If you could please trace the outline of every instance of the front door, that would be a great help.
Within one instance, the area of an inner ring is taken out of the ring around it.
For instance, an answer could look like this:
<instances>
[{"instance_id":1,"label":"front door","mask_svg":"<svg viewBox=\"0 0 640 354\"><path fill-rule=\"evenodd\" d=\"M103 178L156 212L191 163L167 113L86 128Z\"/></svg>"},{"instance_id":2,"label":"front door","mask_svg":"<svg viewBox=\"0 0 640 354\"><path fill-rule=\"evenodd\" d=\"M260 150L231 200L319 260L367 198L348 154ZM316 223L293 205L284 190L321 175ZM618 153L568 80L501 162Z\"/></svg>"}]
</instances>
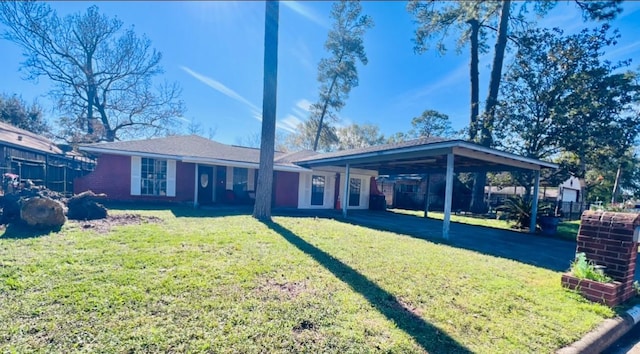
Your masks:
<instances>
[{"instance_id":1,"label":"front door","mask_svg":"<svg viewBox=\"0 0 640 354\"><path fill-rule=\"evenodd\" d=\"M211 204L213 200L213 182L214 184L213 175L213 168L210 166L198 166L198 204L202 205Z\"/></svg>"},{"instance_id":2,"label":"front door","mask_svg":"<svg viewBox=\"0 0 640 354\"><path fill-rule=\"evenodd\" d=\"M215 191L216 195L216 203L226 203L226 172L227 168L224 166L216 166L216 183L217 183Z\"/></svg>"}]
</instances>

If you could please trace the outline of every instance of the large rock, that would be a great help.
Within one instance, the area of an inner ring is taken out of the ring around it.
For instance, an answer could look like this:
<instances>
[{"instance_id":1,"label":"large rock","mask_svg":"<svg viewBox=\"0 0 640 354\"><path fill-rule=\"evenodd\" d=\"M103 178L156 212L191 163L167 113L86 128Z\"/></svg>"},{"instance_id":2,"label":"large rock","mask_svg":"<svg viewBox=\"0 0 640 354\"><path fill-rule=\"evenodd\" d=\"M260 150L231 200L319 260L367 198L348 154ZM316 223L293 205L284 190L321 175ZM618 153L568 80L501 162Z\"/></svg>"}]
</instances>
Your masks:
<instances>
[{"instance_id":1,"label":"large rock","mask_svg":"<svg viewBox=\"0 0 640 354\"><path fill-rule=\"evenodd\" d=\"M67 218L75 220L88 220L103 219L107 217L107 209L101 204L96 201L107 197L105 194L96 194L91 191L86 191L72 197L67 200L67 208L68 206Z\"/></svg>"},{"instance_id":2,"label":"large rock","mask_svg":"<svg viewBox=\"0 0 640 354\"><path fill-rule=\"evenodd\" d=\"M25 223L31 226L41 228L59 228L65 223L66 219L64 211L64 205L60 202L48 198L36 197L22 200L20 211L20 217Z\"/></svg>"}]
</instances>

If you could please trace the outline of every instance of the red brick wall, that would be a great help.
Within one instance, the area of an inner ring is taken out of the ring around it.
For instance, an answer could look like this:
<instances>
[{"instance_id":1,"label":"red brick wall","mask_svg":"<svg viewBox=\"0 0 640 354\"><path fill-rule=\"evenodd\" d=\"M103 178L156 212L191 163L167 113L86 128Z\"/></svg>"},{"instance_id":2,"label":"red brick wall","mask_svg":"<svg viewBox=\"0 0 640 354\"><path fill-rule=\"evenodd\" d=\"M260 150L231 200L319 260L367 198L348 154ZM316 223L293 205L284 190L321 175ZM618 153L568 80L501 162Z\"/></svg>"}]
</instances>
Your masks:
<instances>
[{"instance_id":1,"label":"red brick wall","mask_svg":"<svg viewBox=\"0 0 640 354\"><path fill-rule=\"evenodd\" d=\"M587 259L606 267L605 273L617 281L623 284L620 302L624 302L634 295L633 283L634 279L638 245L634 240L634 230L640 226L640 215L629 213L619 213L599 211L586 211L582 214L581 222L577 238L577 244L576 253L585 252Z\"/></svg>"},{"instance_id":2,"label":"red brick wall","mask_svg":"<svg viewBox=\"0 0 640 354\"><path fill-rule=\"evenodd\" d=\"M134 196L130 195L131 163L129 156L112 155L102 155L98 159L95 171L83 177L74 179L74 193L79 193L87 190L91 190L96 193L105 193L108 200L119 201L148 201L181 202L193 201L194 193L195 167L193 163L183 163L179 161L176 164L176 197L157 196Z\"/></svg>"},{"instance_id":3,"label":"red brick wall","mask_svg":"<svg viewBox=\"0 0 640 354\"><path fill-rule=\"evenodd\" d=\"M276 171L275 174L275 184L274 189L275 193L275 201L274 205L277 207L287 207L298 208L298 195L299 177L299 173L292 172Z\"/></svg>"}]
</instances>

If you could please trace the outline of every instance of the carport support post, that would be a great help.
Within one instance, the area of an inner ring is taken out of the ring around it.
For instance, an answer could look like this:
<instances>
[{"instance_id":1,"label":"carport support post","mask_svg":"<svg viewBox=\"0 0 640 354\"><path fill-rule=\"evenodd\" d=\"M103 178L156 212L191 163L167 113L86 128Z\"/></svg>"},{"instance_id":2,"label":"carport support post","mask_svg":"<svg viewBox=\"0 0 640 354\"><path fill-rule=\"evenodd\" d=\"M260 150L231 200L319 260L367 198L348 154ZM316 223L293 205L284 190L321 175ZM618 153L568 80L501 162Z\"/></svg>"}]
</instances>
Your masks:
<instances>
[{"instance_id":1,"label":"carport support post","mask_svg":"<svg viewBox=\"0 0 640 354\"><path fill-rule=\"evenodd\" d=\"M538 199L540 179L540 173L539 169L534 171L535 178L533 195L531 217L529 231L531 233L536 233L536 226L538 206Z\"/></svg>"},{"instance_id":2,"label":"carport support post","mask_svg":"<svg viewBox=\"0 0 640 354\"><path fill-rule=\"evenodd\" d=\"M445 191L444 216L443 225L443 238L448 240L449 236L450 219L452 206L453 183L454 163L454 156L452 152L447 154L446 182Z\"/></svg>"},{"instance_id":3,"label":"carport support post","mask_svg":"<svg viewBox=\"0 0 640 354\"><path fill-rule=\"evenodd\" d=\"M346 218L347 216L347 207L350 184L349 182L350 180L350 168L349 164L346 164L345 175L344 187L344 191L342 201L342 207L343 217Z\"/></svg>"},{"instance_id":4,"label":"carport support post","mask_svg":"<svg viewBox=\"0 0 640 354\"><path fill-rule=\"evenodd\" d=\"M429 202L430 192L430 174L426 174L426 189L424 203L425 201L424 218L426 218L428 217Z\"/></svg>"}]
</instances>

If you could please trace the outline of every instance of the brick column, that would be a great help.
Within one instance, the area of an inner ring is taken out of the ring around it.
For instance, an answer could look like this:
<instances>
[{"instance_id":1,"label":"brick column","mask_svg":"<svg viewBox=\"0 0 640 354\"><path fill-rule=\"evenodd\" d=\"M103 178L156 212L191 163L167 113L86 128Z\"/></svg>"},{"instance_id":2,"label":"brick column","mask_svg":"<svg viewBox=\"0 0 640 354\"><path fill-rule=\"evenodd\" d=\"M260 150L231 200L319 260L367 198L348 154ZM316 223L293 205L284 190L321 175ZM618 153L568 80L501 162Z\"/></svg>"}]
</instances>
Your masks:
<instances>
[{"instance_id":1,"label":"brick column","mask_svg":"<svg viewBox=\"0 0 640 354\"><path fill-rule=\"evenodd\" d=\"M631 298L635 293L632 285L634 280L638 247L637 241L634 241L634 234L640 225L640 215L632 213L622 213L598 211L586 211L582 214L581 222L577 238L577 244L576 253L584 252L588 260L606 267L605 273L616 281L621 283L618 300L611 303L621 303Z\"/></svg>"}]
</instances>

